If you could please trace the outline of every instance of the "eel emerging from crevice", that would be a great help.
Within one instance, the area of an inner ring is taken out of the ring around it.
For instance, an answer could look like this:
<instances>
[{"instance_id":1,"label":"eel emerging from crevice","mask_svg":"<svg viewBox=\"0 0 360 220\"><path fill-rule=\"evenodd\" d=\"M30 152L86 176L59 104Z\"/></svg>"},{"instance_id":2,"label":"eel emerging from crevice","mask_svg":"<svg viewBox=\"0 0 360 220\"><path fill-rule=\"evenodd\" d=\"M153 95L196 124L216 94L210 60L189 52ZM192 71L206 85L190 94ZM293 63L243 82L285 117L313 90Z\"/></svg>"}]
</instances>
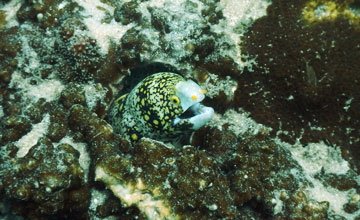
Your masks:
<instances>
[{"instance_id":1,"label":"eel emerging from crevice","mask_svg":"<svg viewBox=\"0 0 360 220\"><path fill-rule=\"evenodd\" d=\"M160 72L149 76L137 84L133 90L129 93L119 97L112 103L107 118L108 122L113 126L114 131L128 138L132 141L136 141L143 137L147 137L159 140L171 140L182 135L198 129L211 120L214 114L213 108L205 106L199 103L205 98L206 91L193 81L185 78L178 74L169 72Z\"/></svg>"}]
</instances>

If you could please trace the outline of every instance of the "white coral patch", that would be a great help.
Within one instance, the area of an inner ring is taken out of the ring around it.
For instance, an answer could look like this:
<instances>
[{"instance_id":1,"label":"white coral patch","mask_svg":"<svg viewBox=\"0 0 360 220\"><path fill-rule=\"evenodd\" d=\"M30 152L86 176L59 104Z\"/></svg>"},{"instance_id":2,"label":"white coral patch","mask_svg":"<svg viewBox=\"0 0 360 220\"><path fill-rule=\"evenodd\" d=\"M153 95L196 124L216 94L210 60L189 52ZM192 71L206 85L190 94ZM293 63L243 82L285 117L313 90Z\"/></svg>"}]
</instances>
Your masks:
<instances>
[{"instance_id":1,"label":"white coral patch","mask_svg":"<svg viewBox=\"0 0 360 220\"><path fill-rule=\"evenodd\" d=\"M6 28L9 28L14 26L18 26L19 24L16 18L17 18L16 13L17 15L17 12L20 8L23 3L23 0L12 0L6 4L2 5L4 4L0 3L0 9L1 11L5 11L6 19Z\"/></svg>"},{"instance_id":2,"label":"white coral patch","mask_svg":"<svg viewBox=\"0 0 360 220\"><path fill-rule=\"evenodd\" d=\"M99 47L101 48L100 52L105 55L109 48L111 40L117 43L129 28L133 27L133 24L129 24L124 26L118 23L113 19L108 23L103 22L103 20L107 15L113 16L114 12L114 7L107 4L103 3L99 0L86 0L88 1L80 0L75 1L80 5L86 10L81 13L85 17L84 22L90 32L89 35L95 38Z\"/></svg>"},{"instance_id":3,"label":"white coral patch","mask_svg":"<svg viewBox=\"0 0 360 220\"><path fill-rule=\"evenodd\" d=\"M32 130L16 142L15 143L15 144L19 149L17 153L17 157L19 158L24 157L33 146L37 144L38 140L46 134L48 127L50 123L50 118L49 114L46 114L41 122L32 126Z\"/></svg>"},{"instance_id":4,"label":"white coral patch","mask_svg":"<svg viewBox=\"0 0 360 220\"><path fill-rule=\"evenodd\" d=\"M111 175L107 174L103 167L97 165L95 173L95 179L103 181L107 186L122 202L128 206L135 205L150 219L169 220L176 220L180 218L176 215L174 215L171 211L170 207L166 205L166 202L158 198L156 198L152 195L151 190L146 187L141 179L138 179L138 183L136 184L127 183L120 180Z\"/></svg>"}]
</instances>

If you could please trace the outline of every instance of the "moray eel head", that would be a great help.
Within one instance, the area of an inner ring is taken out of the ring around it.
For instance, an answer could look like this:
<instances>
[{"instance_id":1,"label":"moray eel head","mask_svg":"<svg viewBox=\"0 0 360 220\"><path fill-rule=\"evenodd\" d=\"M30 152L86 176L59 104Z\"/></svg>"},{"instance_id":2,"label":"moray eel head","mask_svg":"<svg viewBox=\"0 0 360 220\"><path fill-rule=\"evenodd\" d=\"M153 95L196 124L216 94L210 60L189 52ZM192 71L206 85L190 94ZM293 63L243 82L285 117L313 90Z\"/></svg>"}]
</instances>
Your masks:
<instances>
[{"instance_id":1,"label":"moray eel head","mask_svg":"<svg viewBox=\"0 0 360 220\"><path fill-rule=\"evenodd\" d=\"M175 126L180 123L186 123L182 121L185 121L188 123L192 124L191 129L196 130L203 126L205 124L213 117L214 111L212 107L206 107L200 103L205 97L206 91L202 89L198 84L191 80L183 81L176 84L176 88L177 94L175 95L179 98L182 109L182 114L178 115L178 117L174 118L173 125Z\"/></svg>"},{"instance_id":2,"label":"moray eel head","mask_svg":"<svg viewBox=\"0 0 360 220\"><path fill-rule=\"evenodd\" d=\"M134 141L138 140L143 136L160 140L170 140L189 132L198 129L210 121L214 114L213 108L204 106L200 103L205 97L206 91L193 81L186 79L178 74L167 72L161 72L149 76L137 84L131 92L116 99L109 110L108 121L113 127L114 131L123 135Z\"/></svg>"}]
</instances>

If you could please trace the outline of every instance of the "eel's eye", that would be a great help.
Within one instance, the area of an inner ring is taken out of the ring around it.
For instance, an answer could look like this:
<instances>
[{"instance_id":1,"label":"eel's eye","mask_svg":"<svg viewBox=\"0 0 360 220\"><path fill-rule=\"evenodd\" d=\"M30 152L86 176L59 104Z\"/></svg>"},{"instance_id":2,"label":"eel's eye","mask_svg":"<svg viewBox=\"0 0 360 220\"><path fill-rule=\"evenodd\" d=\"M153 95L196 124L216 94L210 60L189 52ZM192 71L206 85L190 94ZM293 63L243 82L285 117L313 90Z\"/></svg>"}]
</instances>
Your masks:
<instances>
[{"instance_id":1,"label":"eel's eye","mask_svg":"<svg viewBox=\"0 0 360 220\"><path fill-rule=\"evenodd\" d=\"M175 104L180 104L180 99L176 96L172 96L171 98L171 102Z\"/></svg>"}]
</instances>

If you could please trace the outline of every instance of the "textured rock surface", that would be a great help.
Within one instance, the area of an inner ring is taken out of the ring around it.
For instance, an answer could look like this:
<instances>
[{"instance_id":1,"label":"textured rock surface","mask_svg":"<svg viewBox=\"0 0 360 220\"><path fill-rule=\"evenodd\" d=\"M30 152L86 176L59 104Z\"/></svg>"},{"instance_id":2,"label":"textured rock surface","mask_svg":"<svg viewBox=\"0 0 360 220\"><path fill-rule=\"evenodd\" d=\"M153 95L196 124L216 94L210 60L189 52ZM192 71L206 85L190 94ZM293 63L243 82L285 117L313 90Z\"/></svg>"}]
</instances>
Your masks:
<instances>
[{"instance_id":1,"label":"textured rock surface","mask_svg":"<svg viewBox=\"0 0 360 220\"><path fill-rule=\"evenodd\" d=\"M105 1L54 1L10 0L0 2L0 219L360 219L359 101L360 15L358 1L286 1L282 0L232 1L175 0L166 2L155 0ZM132 144L113 132L112 127L104 120L109 106L115 96L129 92L136 83L153 73L163 71L178 72L195 79L208 92L203 104L213 107L217 113L210 123L193 133L190 140L176 146L147 138Z\"/></svg>"}]
</instances>

